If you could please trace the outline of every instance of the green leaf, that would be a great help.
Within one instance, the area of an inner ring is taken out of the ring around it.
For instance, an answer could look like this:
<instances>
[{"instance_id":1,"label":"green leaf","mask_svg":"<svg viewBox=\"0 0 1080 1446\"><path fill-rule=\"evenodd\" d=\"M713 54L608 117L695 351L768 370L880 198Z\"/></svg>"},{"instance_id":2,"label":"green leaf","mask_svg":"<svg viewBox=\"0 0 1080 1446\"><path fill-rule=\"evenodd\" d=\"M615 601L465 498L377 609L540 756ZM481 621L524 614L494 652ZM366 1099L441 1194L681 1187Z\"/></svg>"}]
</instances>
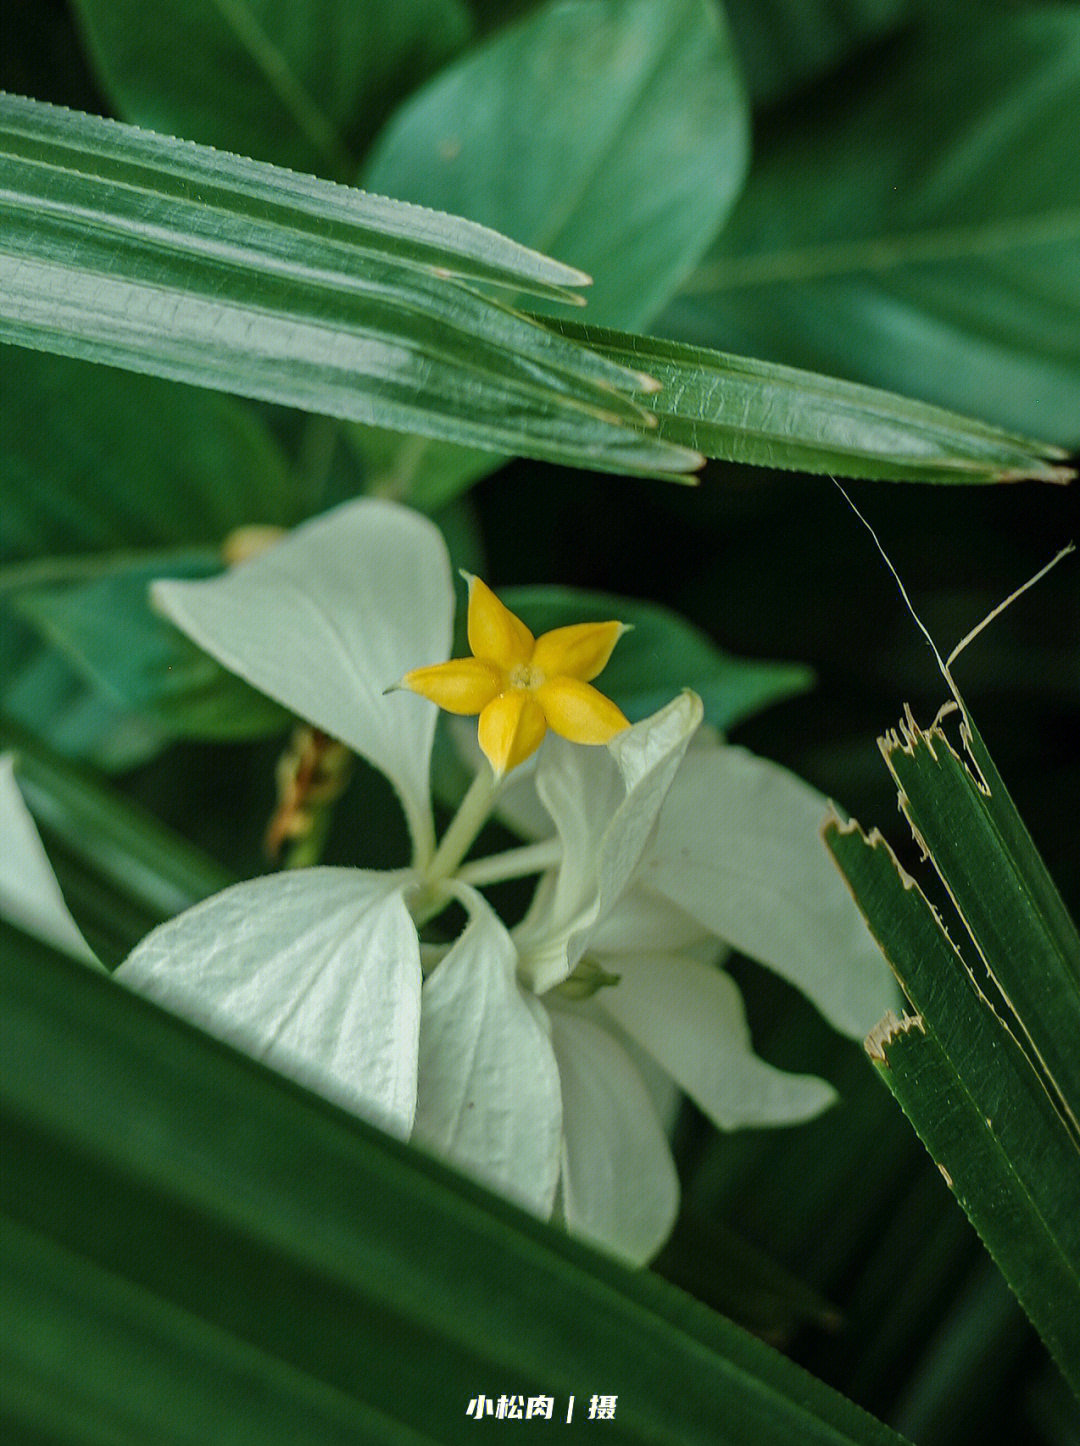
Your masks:
<instances>
[{"instance_id":1,"label":"green leaf","mask_svg":"<svg viewBox=\"0 0 1080 1446\"><path fill-rule=\"evenodd\" d=\"M189 0L181 8L158 0L76 0L75 7L103 86L123 118L144 127L339 180L352 180L357 158L396 98L439 68L467 38L471 21L461 0L341 0Z\"/></svg>"},{"instance_id":2,"label":"green leaf","mask_svg":"<svg viewBox=\"0 0 1080 1446\"><path fill-rule=\"evenodd\" d=\"M976 731L965 713L965 727L973 741L972 762L991 771L977 780L963 759L954 751L940 726L920 730L910 716L881 741L881 750L899 790L902 810L952 897L989 977L984 987L1003 1015L1016 1023L1019 1040L1032 1068L1067 1123L1080 1150L1080 970L1080 937Z\"/></svg>"},{"instance_id":3,"label":"green leaf","mask_svg":"<svg viewBox=\"0 0 1080 1446\"><path fill-rule=\"evenodd\" d=\"M574 1392L577 1425L593 1390L618 1394L614 1438L668 1444L882 1446L900 1439L782 1357L654 1277L626 1271L174 1019L134 995L4 930L0 952L5 1068L0 1086L5 1145L2 1197L6 1231L0 1336L5 1375L19 1384L7 1397L7 1419L22 1437L91 1439L90 1428L108 1422L112 1441L176 1440L177 1426L212 1412L214 1439L295 1441L295 1430L329 1441L471 1441L468 1399L482 1392L555 1395L560 1414Z\"/></svg>"},{"instance_id":4,"label":"green leaf","mask_svg":"<svg viewBox=\"0 0 1080 1446\"><path fill-rule=\"evenodd\" d=\"M108 368L92 368L66 358L22 350L7 353L4 378L4 448L0 455L0 491L4 500L0 537L0 698L3 708L61 750L110 767L124 767L150 756L177 726L156 727L144 711L150 699L106 682L104 694L92 679L46 647L11 610L11 597L29 586L90 581L143 563L143 550L193 543L216 547L238 524L256 521L288 525L301 518L310 500L306 489L290 476L284 457L254 413L228 398ZM150 618L132 583L122 601L113 583L89 588L88 603L103 612L84 621L100 634L100 665L130 678L156 633L157 655L166 666L178 662L166 625ZM141 623L142 645L133 654L114 655L113 625L133 644Z\"/></svg>"},{"instance_id":5,"label":"green leaf","mask_svg":"<svg viewBox=\"0 0 1080 1446\"><path fill-rule=\"evenodd\" d=\"M641 408L625 394L643 380L563 340L457 280L496 283L557 298L582 275L470 224L196 146L25 100L0 98L0 179L7 190L8 217L0 241L0 339L334 415L474 445L529 453L604 469L654 472L694 466L697 458L649 439Z\"/></svg>"},{"instance_id":6,"label":"green leaf","mask_svg":"<svg viewBox=\"0 0 1080 1446\"><path fill-rule=\"evenodd\" d=\"M16 610L96 688L123 710L147 716L167 735L208 740L242 740L285 730L290 715L228 672L169 623L150 609L149 585L159 577L205 578L221 571L220 555L202 552L178 552L125 567L80 586L32 589L17 595Z\"/></svg>"},{"instance_id":7,"label":"green leaf","mask_svg":"<svg viewBox=\"0 0 1080 1446\"><path fill-rule=\"evenodd\" d=\"M4 714L12 721L36 735L63 756L85 760L107 771L124 771L154 756L167 741L166 735L147 718L125 712L88 685L63 656L43 646L31 628L16 618L0 619L0 674Z\"/></svg>"},{"instance_id":8,"label":"green leaf","mask_svg":"<svg viewBox=\"0 0 1080 1446\"><path fill-rule=\"evenodd\" d=\"M726 28L713 0L562 0L545 6L445 69L394 115L374 146L362 178L370 189L467 217L577 265L594 276L587 312L599 324L637 327L656 313L698 260L736 200L749 156L747 109Z\"/></svg>"},{"instance_id":9,"label":"green leaf","mask_svg":"<svg viewBox=\"0 0 1080 1446\"><path fill-rule=\"evenodd\" d=\"M1080 437L1076 403L1080 377L1080 131L1076 123L1076 96L1080 78L1080 11L1071 5L981 11L976 24L967 8L906 35L877 65L846 73L830 92L817 92L762 127L755 170L724 234L663 325L677 336L871 382L1070 444Z\"/></svg>"},{"instance_id":10,"label":"green leaf","mask_svg":"<svg viewBox=\"0 0 1080 1446\"><path fill-rule=\"evenodd\" d=\"M766 0L725 0L725 7L749 89L756 105L769 105L828 71L859 47L872 43L907 18L912 10L911 0Z\"/></svg>"},{"instance_id":11,"label":"green leaf","mask_svg":"<svg viewBox=\"0 0 1080 1446\"><path fill-rule=\"evenodd\" d=\"M866 1042L883 1078L904 1109L1074 1389L1080 1389L1080 1153L1017 1036L1016 1024L993 1010L916 883L902 871L881 836L835 820L826 829L826 841L917 1013L899 1020L890 1013ZM958 902L965 908L973 896L966 890Z\"/></svg>"},{"instance_id":12,"label":"green leaf","mask_svg":"<svg viewBox=\"0 0 1080 1446\"><path fill-rule=\"evenodd\" d=\"M234 528L251 522L289 526L303 518L307 501L290 474L284 455L252 410L222 396L137 375L26 350L3 352L3 449L0 453L0 489L5 500L0 535L0 563L47 556L181 545L218 546Z\"/></svg>"},{"instance_id":13,"label":"green leaf","mask_svg":"<svg viewBox=\"0 0 1080 1446\"><path fill-rule=\"evenodd\" d=\"M703 698L706 720L724 731L772 704L805 692L814 683L811 669L799 664L740 659L719 649L706 634L669 609L633 599L571 588L544 586L501 589L499 597L537 633L582 622L620 620L633 629L621 638L599 684L634 723L664 707L680 689L691 688Z\"/></svg>"},{"instance_id":14,"label":"green leaf","mask_svg":"<svg viewBox=\"0 0 1080 1446\"><path fill-rule=\"evenodd\" d=\"M757 465L871 479L958 483L1015 481L1024 478L1063 483L1074 476L1063 450L906 398L860 385L768 363L657 339L623 334L552 320L547 324L612 359L647 369L663 386L645 401L658 419L660 437L701 450L706 456Z\"/></svg>"},{"instance_id":15,"label":"green leaf","mask_svg":"<svg viewBox=\"0 0 1080 1446\"><path fill-rule=\"evenodd\" d=\"M572 0L542 7L444 70L397 112L376 142L362 178L370 189L468 217L550 253L565 256L595 276L586 303L598 322L635 328L655 314L689 273L726 217L743 183L749 152L747 109L726 28L713 0ZM497 467L497 459L413 439L387 439L356 428L354 442L371 475L371 489L426 508L437 504Z\"/></svg>"}]
</instances>

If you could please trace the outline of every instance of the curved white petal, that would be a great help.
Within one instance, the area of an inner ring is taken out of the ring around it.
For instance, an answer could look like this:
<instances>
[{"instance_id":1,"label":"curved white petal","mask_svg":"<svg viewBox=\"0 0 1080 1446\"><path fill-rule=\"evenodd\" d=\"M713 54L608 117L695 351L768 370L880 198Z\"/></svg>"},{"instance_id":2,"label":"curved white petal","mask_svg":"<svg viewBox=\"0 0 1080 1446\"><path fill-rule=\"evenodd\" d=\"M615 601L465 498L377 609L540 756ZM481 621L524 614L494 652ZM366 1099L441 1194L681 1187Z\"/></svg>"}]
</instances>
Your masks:
<instances>
[{"instance_id":1,"label":"curved white petal","mask_svg":"<svg viewBox=\"0 0 1080 1446\"><path fill-rule=\"evenodd\" d=\"M715 943L715 937L690 915L660 895L639 888L632 884L619 899L616 905L590 932L589 951L594 954L615 954L640 950L669 952L681 952L708 941Z\"/></svg>"},{"instance_id":2,"label":"curved white petal","mask_svg":"<svg viewBox=\"0 0 1080 1446\"><path fill-rule=\"evenodd\" d=\"M13 755L0 755L0 915L30 934L82 962L101 967L69 911L36 827L15 780Z\"/></svg>"},{"instance_id":3,"label":"curved white petal","mask_svg":"<svg viewBox=\"0 0 1080 1446\"><path fill-rule=\"evenodd\" d=\"M559 1077L544 1009L522 991L516 980L517 954L503 925L480 896L464 888L460 891L472 914L468 927L425 981L422 996L417 1107L412 1139L542 1218L550 1217L558 1179L562 1113Z\"/></svg>"},{"instance_id":4,"label":"curved white petal","mask_svg":"<svg viewBox=\"0 0 1080 1446\"><path fill-rule=\"evenodd\" d=\"M156 929L141 942L113 977L159 1004L393 1134L407 1137L415 1109L421 982L418 938L403 899L403 885L410 876L321 867L273 875L233 886Z\"/></svg>"},{"instance_id":5,"label":"curved white petal","mask_svg":"<svg viewBox=\"0 0 1080 1446\"><path fill-rule=\"evenodd\" d=\"M826 799L790 772L741 748L721 747L690 752L667 798L654 841L638 875L638 882L660 893L739 950L764 963L801 990L837 1029L861 1038L896 1000L896 988L881 954L818 834L827 811Z\"/></svg>"},{"instance_id":6,"label":"curved white petal","mask_svg":"<svg viewBox=\"0 0 1080 1446\"><path fill-rule=\"evenodd\" d=\"M667 1140L646 1087L626 1052L606 1030L586 1019L560 1009L551 1013L552 1039L559 1065L563 1099L561 1206L569 1230L635 1265L645 1264L661 1248L675 1222L679 1202L679 1185Z\"/></svg>"},{"instance_id":7,"label":"curved white petal","mask_svg":"<svg viewBox=\"0 0 1080 1446\"><path fill-rule=\"evenodd\" d=\"M604 957L604 968L620 975L620 982L599 992L596 1002L656 1060L721 1129L798 1123L814 1117L835 1100L835 1091L828 1083L813 1076L792 1074L780 1071L754 1055L739 990L728 975L697 960L675 954L638 954Z\"/></svg>"},{"instance_id":8,"label":"curved white petal","mask_svg":"<svg viewBox=\"0 0 1080 1446\"><path fill-rule=\"evenodd\" d=\"M448 553L438 528L414 511L382 500L364 499L344 505L304 525L264 553L218 577L205 581L160 581L151 590L155 606L225 667L353 749L390 778L403 803L421 865L433 846L428 774L437 709L407 690L383 696L411 668L444 661L450 651L454 600Z\"/></svg>"},{"instance_id":9,"label":"curved white petal","mask_svg":"<svg viewBox=\"0 0 1080 1446\"><path fill-rule=\"evenodd\" d=\"M555 823L564 854L557 872L539 888L534 902L514 937L519 949L522 974L539 993L563 980L579 960L593 928L612 909L628 885L643 854L668 791L702 715L701 700L687 692L660 711L614 738L606 749L587 748L553 739L537 767L537 793Z\"/></svg>"}]
</instances>

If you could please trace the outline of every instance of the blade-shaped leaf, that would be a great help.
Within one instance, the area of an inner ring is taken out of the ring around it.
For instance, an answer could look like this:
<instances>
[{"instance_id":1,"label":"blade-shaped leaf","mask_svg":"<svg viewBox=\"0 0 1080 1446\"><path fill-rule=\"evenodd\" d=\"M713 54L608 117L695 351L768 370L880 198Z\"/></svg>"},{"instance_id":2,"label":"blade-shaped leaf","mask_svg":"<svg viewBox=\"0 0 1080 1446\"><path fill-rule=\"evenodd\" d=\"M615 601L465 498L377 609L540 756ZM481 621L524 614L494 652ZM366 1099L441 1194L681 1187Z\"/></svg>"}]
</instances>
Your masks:
<instances>
[{"instance_id":1,"label":"blade-shaped leaf","mask_svg":"<svg viewBox=\"0 0 1080 1446\"><path fill-rule=\"evenodd\" d=\"M676 471L695 465L694 455L648 438L648 416L625 392L642 387L642 378L547 331L453 278L497 283L559 298L583 276L466 222L32 101L5 96L0 101L0 181L8 213L0 242L0 339L334 415L465 443L621 470Z\"/></svg>"},{"instance_id":2,"label":"blade-shaped leaf","mask_svg":"<svg viewBox=\"0 0 1080 1446\"><path fill-rule=\"evenodd\" d=\"M154 0L79 0L75 5L105 89L124 118L139 125L308 172L351 181L357 157L395 97L423 79L452 55L470 31L468 13L461 0L312 0L300 5L282 0L188 0L181 8Z\"/></svg>"},{"instance_id":3,"label":"blade-shaped leaf","mask_svg":"<svg viewBox=\"0 0 1080 1446\"><path fill-rule=\"evenodd\" d=\"M612 1437L664 1446L790 1446L886 1446L900 1439L779 1355L652 1276L628 1272L304 1092L116 986L4 930L0 961L4 997L2 1096L6 1157L0 1187L9 1232L1 1310L4 1366L21 1384L7 1396L7 1418L19 1433L50 1433L66 1403L78 1406L78 1421L113 1420L115 1440L176 1440L178 1402L205 1411L204 1373L215 1364L215 1422L238 1419L253 1391L281 1405L287 1422L308 1410L328 1441L471 1441L477 1425L465 1413L470 1396L507 1391L569 1399L600 1388L619 1395ZM116 1347L101 1372L89 1369L106 1343ZM65 1352L78 1346L96 1352L75 1367Z\"/></svg>"},{"instance_id":4,"label":"blade-shaped leaf","mask_svg":"<svg viewBox=\"0 0 1080 1446\"><path fill-rule=\"evenodd\" d=\"M649 337L634 336L553 320L551 327L624 364L642 368L662 383L662 389L645 400L657 418L660 436L715 458L765 466L871 479L958 483L997 482L1028 478L1061 483L1073 476L1064 450L895 394L784 366Z\"/></svg>"},{"instance_id":5,"label":"blade-shaped leaf","mask_svg":"<svg viewBox=\"0 0 1080 1446\"><path fill-rule=\"evenodd\" d=\"M1012 1021L1028 1057L1080 1141L1080 938L996 771L981 787L938 725L921 730L910 716L881 742L882 753L900 791L901 807L954 901L989 976L988 990ZM989 759L980 739L981 759Z\"/></svg>"},{"instance_id":6,"label":"blade-shaped leaf","mask_svg":"<svg viewBox=\"0 0 1080 1446\"><path fill-rule=\"evenodd\" d=\"M903 873L881 836L835 819L827 826L825 839L918 1015L899 1020L890 1014L867 1040L867 1049L1068 1378L1080 1392L1080 1152L1016 1036L1016 1021L1004 1019L990 1007L915 881Z\"/></svg>"},{"instance_id":7,"label":"blade-shaped leaf","mask_svg":"<svg viewBox=\"0 0 1080 1446\"><path fill-rule=\"evenodd\" d=\"M950 6L891 45L874 66L863 64L762 125L751 179L711 255L663 322L668 334L875 383L1072 445L1080 435L1075 398L1080 380L1080 139L1075 100L1080 79L1080 13L1073 5L1000 7L980 15Z\"/></svg>"},{"instance_id":8,"label":"blade-shaped leaf","mask_svg":"<svg viewBox=\"0 0 1080 1446\"><path fill-rule=\"evenodd\" d=\"M545 5L450 66L400 108L378 139L362 176L369 188L468 217L548 251L569 257L596 277L588 297L589 314L604 323L634 328L649 319L671 296L722 224L741 187L749 152L746 105L724 19L712 0L576 0ZM372 489L427 508L497 467L497 459L411 438L391 438L357 428L352 437L368 469Z\"/></svg>"}]
</instances>

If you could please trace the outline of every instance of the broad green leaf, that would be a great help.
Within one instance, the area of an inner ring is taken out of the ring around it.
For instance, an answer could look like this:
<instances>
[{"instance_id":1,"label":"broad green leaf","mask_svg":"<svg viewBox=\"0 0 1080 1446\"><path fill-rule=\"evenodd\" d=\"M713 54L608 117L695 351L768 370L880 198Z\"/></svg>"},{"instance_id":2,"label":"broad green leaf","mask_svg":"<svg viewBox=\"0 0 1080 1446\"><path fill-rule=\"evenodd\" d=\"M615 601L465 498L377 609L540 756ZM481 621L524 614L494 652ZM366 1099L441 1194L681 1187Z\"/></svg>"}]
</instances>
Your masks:
<instances>
[{"instance_id":1,"label":"broad green leaf","mask_svg":"<svg viewBox=\"0 0 1080 1446\"><path fill-rule=\"evenodd\" d=\"M106 771L122 771L152 758L167 743L167 735L148 719L124 711L87 685L86 681L61 654L43 646L31 627L13 618L0 621L0 676L3 680L3 712L9 721L29 731L65 757L85 760Z\"/></svg>"},{"instance_id":2,"label":"broad green leaf","mask_svg":"<svg viewBox=\"0 0 1080 1446\"><path fill-rule=\"evenodd\" d=\"M723 235L662 325L672 335L870 382L1069 444L1080 438L1076 401L1080 379L1080 148L1075 101L1080 77L1080 10L1047 5L973 12L966 7L906 34L874 66L849 74L828 93L816 93L763 126L753 176Z\"/></svg>"},{"instance_id":3,"label":"broad green leaf","mask_svg":"<svg viewBox=\"0 0 1080 1446\"><path fill-rule=\"evenodd\" d=\"M554 0L449 66L400 109L379 136L362 176L369 189L470 218L581 267L594 277L587 310L598 324L638 327L654 315L704 252L739 193L750 154L746 105L722 14L712 0Z\"/></svg>"},{"instance_id":4,"label":"broad green leaf","mask_svg":"<svg viewBox=\"0 0 1080 1446\"><path fill-rule=\"evenodd\" d=\"M729 729L768 706L807 691L814 679L810 669L800 664L740 659L719 649L707 635L670 609L635 599L570 588L547 586L500 589L500 598L538 634L553 628L583 622L618 619L632 628L620 640L603 674L602 688L634 723L663 707L681 688L692 688L703 700L706 721L721 729Z\"/></svg>"},{"instance_id":5,"label":"broad green leaf","mask_svg":"<svg viewBox=\"0 0 1080 1446\"><path fill-rule=\"evenodd\" d=\"M359 155L394 100L445 62L466 39L471 23L461 0L351 0L188 0L181 8L157 0L76 0L75 7L103 86L123 118L141 126L342 181L352 180Z\"/></svg>"},{"instance_id":6,"label":"broad green leaf","mask_svg":"<svg viewBox=\"0 0 1080 1446\"><path fill-rule=\"evenodd\" d=\"M130 765L153 753L175 727L156 727L145 712L146 696L134 697L121 686L101 690L33 635L12 609L13 598L31 585L90 583L84 599L93 612L79 614L74 590L57 601L76 631L98 633L97 663L122 674L127 685L145 668L148 644L166 667L181 662L163 624L154 622L132 592L139 584L105 580L139 565L146 552L181 543L217 547L239 524L256 521L288 525L304 515L307 491L290 477L282 453L253 413L228 398L108 368L93 368L66 358L23 350L5 352L1 409L5 444L0 456L0 487L4 500L0 528L0 698L5 709L60 749L111 767ZM120 607L122 629L139 634L143 647L120 656L108 636Z\"/></svg>"},{"instance_id":7,"label":"broad green leaf","mask_svg":"<svg viewBox=\"0 0 1080 1446\"><path fill-rule=\"evenodd\" d=\"M756 105L771 104L825 73L859 48L869 45L910 17L912 0L725 0L725 8L750 93Z\"/></svg>"},{"instance_id":8,"label":"broad green leaf","mask_svg":"<svg viewBox=\"0 0 1080 1446\"><path fill-rule=\"evenodd\" d=\"M742 186L749 153L747 108L723 17L713 0L560 0L544 5L447 68L402 107L377 140L362 177L370 189L462 215L577 264L595 277L587 298L588 314L599 323L635 328L649 319L670 299L722 224ZM384 440L357 429L355 442L370 471L372 489L426 507L495 469L496 459L410 438L387 451Z\"/></svg>"},{"instance_id":9,"label":"broad green leaf","mask_svg":"<svg viewBox=\"0 0 1080 1446\"><path fill-rule=\"evenodd\" d=\"M220 556L201 551L165 553L152 561L122 567L91 582L63 588L36 588L18 594L13 602L18 613L83 676L90 686L120 709L149 719L164 736L217 740L245 739L285 730L290 716L265 696L241 682L150 607L150 586L161 575L195 580L220 573Z\"/></svg>"},{"instance_id":10,"label":"broad green leaf","mask_svg":"<svg viewBox=\"0 0 1080 1446\"><path fill-rule=\"evenodd\" d=\"M1060 483L1073 477L1065 450L918 401L831 377L679 343L552 321L551 327L622 363L646 368L663 386L645 401L657 417L660 437L697 449L710 457L764 466L871 479L958 483L1001 482L1027 478Z\"/></svg>"},{"instance_id":11,"label":"broad green leaf","mask_svg":"<svg viewBox=\"0 0 1080 1446\"><path fill-rule=\"evenodd\" d=\"M903 873L881 836L833 819L826 831L826 842L849 883L875 935L918 1014L898 1019L890 1013L867 1039L867 1050L915 1127L1073 1387L1080 1393L1080 1153L1017 1035L1017 1021L994 1011L914 880ZM966 889L957 901L965 909L973 895Z\"/></svg>"},{"instance_id":12,"label":"broad green leaf","mask_svg":"<svg viewBox=\"0 0 1080 1446\"><path fill-rule=\"evenodd\" d=\"M595 467L649 472L694 466L696 457L648 438L648 416L626 393L645 385L640 377L590 354L461 282L490 282L560 298L582 275L469 223L37 102L0 98L0 173L9 214L0 241L0 339L325 413L484 447L518 450Z\"/></svg>"},{"instance_id":13,"label":"broad green leaf","mask_svg":"<svg viewBox=\"0 0 1080 1446\"><path fill-rule=\"evenodd\" d=\"M227 1423L238 1422L236 1440L279 1442L317 1431L321 1441L471 1442L478 1427L464 1414L471 1395L509 1391L577 1398L576 1426L589 1393L600 1388L619 1395L613 1439L677 1446L887 1446L901 1439L786 1359L655 1277L625 1270L348 1116L115 985L3 930L0 963L4 1068L0 1081L6 1157L0 1185L7 1241L0 1304L7 1421L14 1435L72 1439L73 1423L109 1422L113 1441L169 1440L190 1423L190 1440L222 1435Z\"/></svg>"},{"instance_id":14,"label":"broad green leaf","mask_svg":"<svg viewBox=\"0 0 1080 1446\"><path fill-rule=\"evenodd\" d=\"M0 395L4 447L0 455L0 480L4 501L0 532L0 561L7 563L25 558L187 545L218 546L235 527L252 522L288 526L303 518L306 500L290 475L284 455L252 410L227 397L33 351L3 351L3 385Z\"/></svg>"},{"instance_id":15,"label":"broad green leaf","mask_svg":"<svg viewBox=\"0 0 1080 1446\"><path fill-rule=\"evenodd\" d=\"M954 751L940 725L920 729L910 716L881 741L882 752L899 790L902 810L954 901L989 977L985 990L1012 1024L1025 1055L1068 1123L1080 1151L1080 980L1080 938L996 770L977 782L966 762ZM973 758L980 767L990 759L980 738L974 745ZM973 740L979 737L965 715Z\"/></svg>"}]
</instances>

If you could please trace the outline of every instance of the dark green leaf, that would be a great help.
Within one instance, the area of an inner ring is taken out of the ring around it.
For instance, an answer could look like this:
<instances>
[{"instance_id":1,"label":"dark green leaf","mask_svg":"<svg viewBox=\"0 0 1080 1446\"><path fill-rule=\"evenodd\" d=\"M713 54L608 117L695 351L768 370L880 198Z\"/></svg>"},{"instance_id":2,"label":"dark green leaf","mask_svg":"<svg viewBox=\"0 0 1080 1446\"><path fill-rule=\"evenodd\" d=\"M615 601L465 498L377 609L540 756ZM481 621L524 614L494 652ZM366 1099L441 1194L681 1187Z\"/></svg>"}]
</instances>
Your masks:
<instances>
[{"instance_id":1,"label":"dark green leaf","mask_svg":"<svg viewBox=\"0 0 1080 1446\"><path fill-rule=\"evenodd\" d=\"M660 1446L885 1445L900 1439L759 1342L648 1274L632 1274L513 1209L100 977L63 962L5 930L0 954L5 1066L0 1084L5 1145L2 1197L8 1232L2 1311L4 1366L21 1384L6 1400L8 1419L22 1438L63 1429L80 1441L108 1421L114 1441L206 1440L201 1424L181 1412L206 1410L205 1374L214 1362L213 1421L238 1422L230 1440L288 1439L245 1434L245 1408L257 1397L253 1430L277 1408L286 1426L311 1411L324 1440L470 1442L478 1427L465 1413L470 1396L508 1392L578 1399L575 1424L594 1432L585 1412L589 1393L605 1390L619 1397L611 1438ZM93 1353L76 1364L66 1358L76 1347Z\"/></svg>"},{"instance_id":2,"label":"dark green leaf","mask_svg":"<svg viewBox=\"0 0 1080 1446\"><path fill-rule=\"evenodd\" d=\"M466 222L85 116L6 96L0 100L0 178L7 191L8 216L0 239L0 339L340 416L472 445L526 452L600 468L652 472L694 466L696 458L647 437L648 415L625 394L642 380L562 339L454 279L494 282L557 297L581 275Z\"/></svg>"},{"instance_id":3,"label":"dark green leaf","mask_svg":"<svg viewBox=\"0 0 1080 1446\"><path fill-rule=\"evenodd\" d=\"M393 117L375 146L363 178L371 189L469 217L550 253L568 257L595 277L587 299L589 318L626 327L641 325L665 303L701 255L736 199L749 156L746 106L725 27L713 0L575 0L543 6L442 72ZM412 438L391 439L356 429L356 443L377 491L427 508L495 469L497 459Z\"/></svg>"},{"instance_id":4,"label":"dark green leaf","mask_svg":"<svg viewBox=\"0 0 1080 1446\"><path fill-rule=\"evenodd\" d=\"M876 65L846 75L827 93L818 92L764 126L751 180L717 246L663 324L676 336L874 383L1072 445L1080 436L1080 133L1075 106L1080 79L1080 10L1070 5L965 8L896 42Z\"/></svg>"},{"instance_id":5,"label":"dark green leaf","mask_svg":"<svg viewBox=\"0 0 1080 1446\"><path fill-rule=\"evenodd\" d=\"M1048 1092L1069 1124L1079 1150L1080 1138L1080 937L996 770L977 780L938 726L920 730L910 717L881 741L882 753L899 789L902 809L961 913L964 925L990 977L985 988L1005 1016L1016 1023L1019 1041ZM980 769L990 757L971 726Z\"/></svg>"},{"instance_id":6,"label":"dark green leaf","mask_svg":"<svg viewBox=\"0 0 1080 1446\"><path fill-rule=\"evenodd\" d=\"M913 400L844 381L755 360L665 341L551 321L553 328L624 364L644 367L664 385L646 400L658 419L660 436L717 458L766 466L871 479L923 481L939 483L1016 481L1024 477L1061 483L1073 477L1063 450Z\"/></svg>"},{"instance_id":7,"label":"dark green leaf","mask_svg":"<svg viewBox=\"0 0 1080 1446\"><path fill-rule=\"evenodd\" d=\"M749 89L756 104L771 104L821 75L859 48L877 39L909 16L912 9L911 0L725 0L725 7Z\"/></svg>"},{"instance_id":8,"label":"dark green leaf","mask_svg":"<svg viewBox=\"0 0 1080 1446\"><path fill-rule=\"evenodd\" d=\"M42 646L37 634L19 619L7 616L0 621L0 667L4 712L10 720L29 730L63 756L86 760L103 769L121 771L153 757L168 740L164 732L149 719L125 712L95 689L58 653Z\"/></svg>"},{"instance_id":9,"label":"dark green leaf","mask_svg":"<svg viewBox=\"0 0 1080 1446\"><path fill-rule=\"evenodd\" d=\"M221 571L220 555L206 552L177 553L150 562L127 566L80 586L30 589L17 595L16 610L98 690L123 710L147 716L167 735L210 740L231 740L257 737L287 728L290 715L225 670L170 623L152 612L149 602L149 585L159 577L203 578Z\"/></svg>"},{"instance_id":10,"label":"dark green leaf","mask_svg":"<svg viewBox=\"0 0 1080 1446\"><path fill-rule=\"evenodd\" d=\"M304 516L308 494L289 474L283 455L253 413L229 398L107 368L94 368L60 357L22 350L7 352L2 400L5 446L0 456L0 563L0 647L3 707L62 751L91 759L107 767L127 766L155 752L171 729L155 727L144 711L147 700L108 685L103 693L58 655L50 656L10 611L11 595L32 585L83 582L136 564L141 549L194 543L216 548L238 524L258 521L287 525ZM116 645L109 631L151 621L134 597L118 620L114 606L91 587L89 602L105 606L94 623L108 651ZM122 670L137 663L133 654L112 660ZM163 624L155 623L160 648L168 634Z\"/></svg>"},{"instance_id":11,"label":"dark green leaf","mask_svg":"<svg viewBox=\"0 0 1080 1446\"><path fill-rule=\"evenodd\" d=\"M813 672L801 664L740 659L719 649L706 634L667 608L627 598L569 588L546 586L501 589L500 598L537 633L559 626L616 619L630 625L632 630L621 638L599 684L634 722L664 706L682 688L692 688L704 699L706 721L726 730L770 705L806 691L813 684Z\"/></svg>"},{"instance_id":12,"label":"dark green leaf","mask_svg":"<svg viewBox=\"0 0 1080 1446\"><path fill-rule=\"evenodd\" d=\"M306 0L188 0L180 7L161 0L76 0L75 7L105 88L122 118L145 127L338 180L352 180L358 155L395 98L429 75L463 43L471 26L462 0Z\"/></svg>"},{"instance_id":13,"label":"dark green leaf","mask_svg":"<svg viewBox=\"0 0 1080 1446\"><path fill-rule=\"evenodd\" d=\"M700 257L735 201L745 174L749 151L746 105L725 26L713 0L565 0L542 8L445 69L389 121L364 171L364 183L373 190L464 216L569 261L594 275L587 312L599 324L638 327L655 314Z\"/></svg>"}]
</instances>

